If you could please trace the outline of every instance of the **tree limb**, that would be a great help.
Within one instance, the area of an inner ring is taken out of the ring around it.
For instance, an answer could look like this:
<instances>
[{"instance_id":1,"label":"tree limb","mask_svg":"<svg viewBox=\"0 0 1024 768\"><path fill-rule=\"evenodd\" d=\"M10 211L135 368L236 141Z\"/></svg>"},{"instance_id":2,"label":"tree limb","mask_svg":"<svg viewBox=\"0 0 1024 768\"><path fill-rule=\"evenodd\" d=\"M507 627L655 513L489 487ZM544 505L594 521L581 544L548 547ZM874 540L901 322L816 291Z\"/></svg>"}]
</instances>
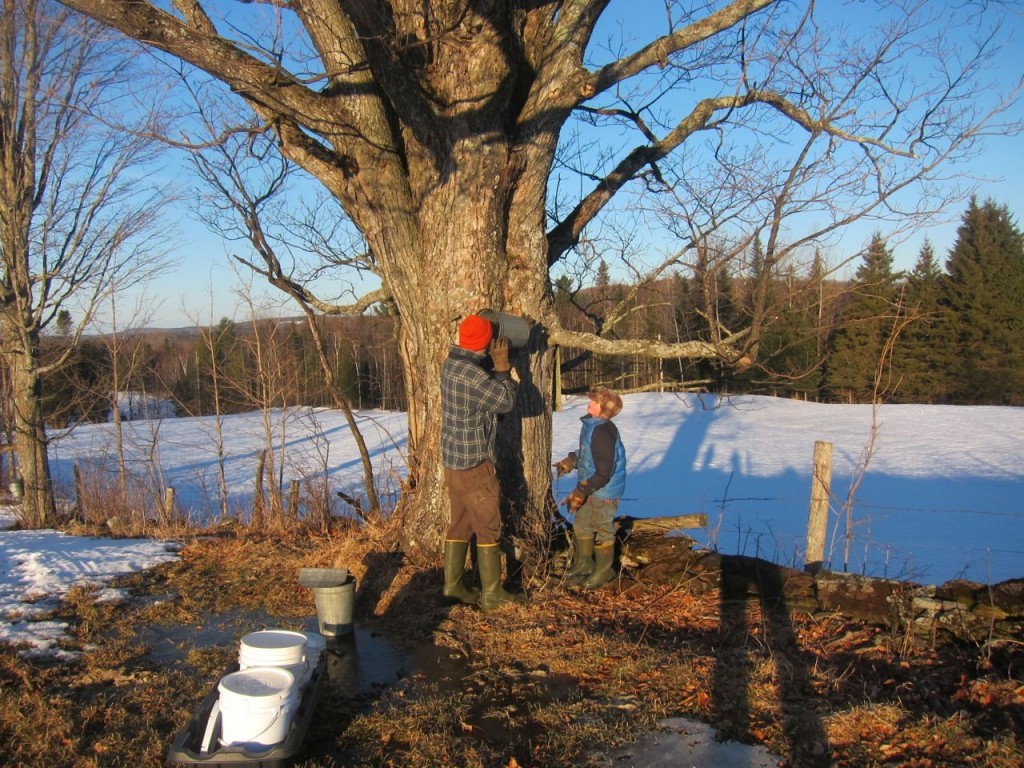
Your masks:
<instances>
[{"instance_id":1,"label":"tree limb","mask_svg":"<svg viewBox=\"0 0 1024 768\"><path fill-rule=\"evenodd\" d=\"M698 43L708 40L771 5L777 4L779 0L737 0L729 5L669 35L659 38L635 53L607 65L593 75L591 79L593 94L601 93L653 66L666 67L670 55L686 49Z\"/></svg>"},{"instance_id":2,"label":"tree limb","mask_svg":"<svg viewBox=\"0 0 1024 768\"><path fill-rule=\"evenodd\" d=\"M632 355L662 359L720 359L730 364L743 361L743 353L735 347L734 343L742 339L746 332L741 331L726 339L719 346L703 341L692 341L673 343L652 339L607 339L594 334L569 330L563 327L555 314L551 312L542 320L549 342L554 345L577 348L604 355Z\"/></svg>"}]
</instances>

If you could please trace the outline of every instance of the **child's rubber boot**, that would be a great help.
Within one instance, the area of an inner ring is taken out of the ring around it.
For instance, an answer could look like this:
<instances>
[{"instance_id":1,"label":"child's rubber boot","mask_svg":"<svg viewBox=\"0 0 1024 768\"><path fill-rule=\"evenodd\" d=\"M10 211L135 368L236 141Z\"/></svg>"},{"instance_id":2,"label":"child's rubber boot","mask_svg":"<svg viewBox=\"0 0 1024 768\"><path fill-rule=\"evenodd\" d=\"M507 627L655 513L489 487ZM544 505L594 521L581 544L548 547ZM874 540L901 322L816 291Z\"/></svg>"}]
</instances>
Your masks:
<instances>
[{"instance_id":1,"label":"child's rubber boot","mask_svg":"<svg viewBox=\"0 0 1024 768\"><path fill-rule=\"evenodd\" d=\"M594 547L595 570L584 583L584 589L596 589L610 581L615 577L614 564L614 542Z\"/></svg>"},{"instance_id":2,"label":"child's rubber boot","mask_svg":"<svg viewBox=\"0 0 1024 768\"><path fill-rule=\"evenodd\" d=\"M577 586L581 584L590 576L594 569L594 543L593 534L585 538L574 537L574 552L571 566L566 574L565 586Z\"/></svg>"}]
</instances>

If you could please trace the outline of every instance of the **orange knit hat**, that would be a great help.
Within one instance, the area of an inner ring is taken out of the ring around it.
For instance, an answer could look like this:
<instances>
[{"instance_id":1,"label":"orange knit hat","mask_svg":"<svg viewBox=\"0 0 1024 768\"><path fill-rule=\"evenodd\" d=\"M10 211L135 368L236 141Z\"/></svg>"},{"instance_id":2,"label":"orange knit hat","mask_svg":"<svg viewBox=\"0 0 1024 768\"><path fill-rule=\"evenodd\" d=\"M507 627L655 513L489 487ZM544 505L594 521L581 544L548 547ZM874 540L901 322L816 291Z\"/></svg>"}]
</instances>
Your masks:
<instances>
[{"instance_id":1,"label":"orange knit hat","mask_svg":"<svg viewBox=\"0 0 1024 768\"><path fill-rule=\"evenodd\" d=\"M493 333L492 325L489 321L478 315L468 315L459 326L459 346L475 352L480 352L486 349L491 340Z\"/></svg>"}]
</instances>

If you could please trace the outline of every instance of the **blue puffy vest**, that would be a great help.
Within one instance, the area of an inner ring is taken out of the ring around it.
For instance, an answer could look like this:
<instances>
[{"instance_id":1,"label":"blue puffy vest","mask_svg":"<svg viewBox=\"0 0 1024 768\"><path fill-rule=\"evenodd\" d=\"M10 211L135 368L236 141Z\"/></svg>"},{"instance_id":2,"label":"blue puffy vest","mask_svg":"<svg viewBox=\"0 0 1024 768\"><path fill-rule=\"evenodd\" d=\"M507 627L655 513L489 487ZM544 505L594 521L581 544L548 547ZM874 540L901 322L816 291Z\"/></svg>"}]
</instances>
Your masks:
<instances>
[{"instance_id":1,"label":"blue puffy vest","mask_svg":"<svg viewBox=\"0 0 1024 768\"><path fill-rule=\"evenodd\" d=\"M596 472L591 448L591 441L594 430L597 426L606 423L606 420L588 415L580 419L583 424L580 435L580 445L577 460L577 467L578 475L580 482L587 479ZM614 467L608 483L592 495L598 498L621 498L625 488L626 474L626 460L624 447L620 436L616 432L616 442L614 452Z\"/></svg>"}]
</instances>

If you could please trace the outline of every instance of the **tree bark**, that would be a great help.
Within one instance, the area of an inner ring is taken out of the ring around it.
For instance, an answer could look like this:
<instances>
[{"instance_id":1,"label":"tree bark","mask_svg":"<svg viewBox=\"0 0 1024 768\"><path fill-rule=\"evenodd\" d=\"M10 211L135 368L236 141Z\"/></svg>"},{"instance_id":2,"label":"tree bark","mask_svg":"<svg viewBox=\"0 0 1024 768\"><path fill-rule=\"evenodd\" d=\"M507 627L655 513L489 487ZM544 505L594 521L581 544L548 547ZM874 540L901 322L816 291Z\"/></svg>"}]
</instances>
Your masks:
<instances>
[{"instance_id":1,"label":"tree bark","mask_svg":"<svg viewBox=\"0 0 1024 768\"><path fill-rule=\"evenodd\" d=\"M41 528L55 520L56 510L48 454L48 441L43 413L41 393L41 381L34 364L38 354L27 351L7 356L12 370L12 390L14 405L14 443L18 458L18 469L24 484L21 518L24 526L31 528Z\"/></svg>"}]
</instances>

